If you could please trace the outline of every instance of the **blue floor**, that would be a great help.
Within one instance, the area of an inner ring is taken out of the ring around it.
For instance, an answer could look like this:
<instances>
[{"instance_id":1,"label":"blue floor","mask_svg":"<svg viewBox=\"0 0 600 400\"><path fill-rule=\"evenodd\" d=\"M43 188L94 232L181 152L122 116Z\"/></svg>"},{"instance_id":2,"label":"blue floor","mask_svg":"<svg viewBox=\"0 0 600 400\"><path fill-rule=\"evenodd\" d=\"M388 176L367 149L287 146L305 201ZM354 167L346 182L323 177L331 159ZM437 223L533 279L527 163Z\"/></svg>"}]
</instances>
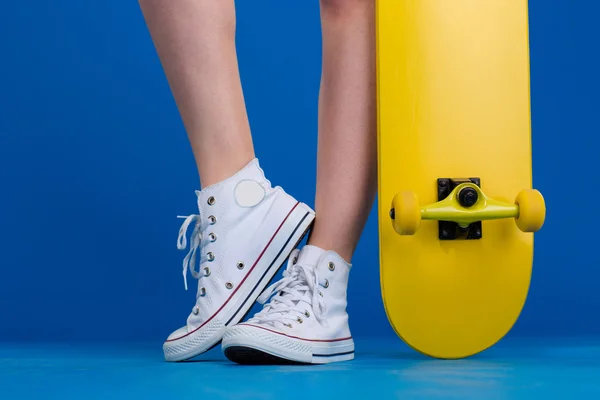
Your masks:
<instances>
[{"instance_id":1,"label":"blue floor","mask_svg":"<svg viewBox=\"0 0 600 400\"><path fill-rule=\"evenodd\" d=\"M420 355L407 348L397 339L357 341L357 353L354 361L323 366L286 366L248 367L231 364L221 354L218 348L207 353L197 361L173 364L163 362L160 344L138 345L118 345L0 344L0 399L44 398L71 399L149 399L153 398L172 399L310 399L367 398L397 399L440 398L465 399L569 399L600 398L600 339L507 339L486 352L468 360L450 361L433 360Z\"/></svg>"}]
</instances>

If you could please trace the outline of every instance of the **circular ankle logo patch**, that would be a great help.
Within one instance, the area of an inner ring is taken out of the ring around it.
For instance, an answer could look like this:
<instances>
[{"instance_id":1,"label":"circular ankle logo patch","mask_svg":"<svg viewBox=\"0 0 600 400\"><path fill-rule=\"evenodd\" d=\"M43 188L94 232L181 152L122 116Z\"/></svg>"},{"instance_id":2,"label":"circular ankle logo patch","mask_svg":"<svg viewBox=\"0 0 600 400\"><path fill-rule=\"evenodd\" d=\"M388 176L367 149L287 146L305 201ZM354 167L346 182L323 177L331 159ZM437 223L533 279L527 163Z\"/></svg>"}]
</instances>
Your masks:
<instances>
[{"instance_id":1,"label":"circular ankle logo patch","mask_svg":"<svg viewBox=\"0 0 600 400\"><path fill-rule=\"evenodd\" d=\"M265 189L257 182L253 180L244 180L239 182L236 186L234 193L235 198L238 205L242 207L252 207L260 203L264 199L265 195Z\"/></svg>"}]
</instances>

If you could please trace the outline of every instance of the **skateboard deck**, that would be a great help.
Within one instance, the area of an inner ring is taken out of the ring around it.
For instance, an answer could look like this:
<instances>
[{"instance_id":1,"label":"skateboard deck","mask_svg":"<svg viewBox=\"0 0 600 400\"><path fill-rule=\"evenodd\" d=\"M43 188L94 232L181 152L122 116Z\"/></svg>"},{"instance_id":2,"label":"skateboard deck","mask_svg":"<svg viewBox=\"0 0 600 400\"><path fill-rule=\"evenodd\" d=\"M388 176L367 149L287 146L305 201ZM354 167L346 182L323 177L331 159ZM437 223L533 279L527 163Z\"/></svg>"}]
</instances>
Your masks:
<instances>
[{"instance_id":1,"label":"skateboard deck","mask_svg":"<svg viewBox=\"0 0 600 400\"><path fill-rule=\"evenodd\" d=\"M462 358L483 351L501 339L515 323L526 300L531 278L533 257L533 232L541 228L545 217L545 206L540 193L532 189L532 161L531 157L528 22L527 0L480 0L377 0L378 145L378 200L382 294L389 321L398 335L412 348L436 358Z\"/></svg>"}]
</instances>

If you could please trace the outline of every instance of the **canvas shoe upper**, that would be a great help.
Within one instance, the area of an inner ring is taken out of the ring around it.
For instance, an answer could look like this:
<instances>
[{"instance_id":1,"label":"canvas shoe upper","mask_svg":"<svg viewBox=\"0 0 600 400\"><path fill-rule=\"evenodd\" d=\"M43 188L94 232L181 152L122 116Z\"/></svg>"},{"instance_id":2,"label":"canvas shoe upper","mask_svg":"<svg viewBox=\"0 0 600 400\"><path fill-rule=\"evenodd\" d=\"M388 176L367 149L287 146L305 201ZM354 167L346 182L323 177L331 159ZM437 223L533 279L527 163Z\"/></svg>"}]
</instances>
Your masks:
<instances>
[{"instance_id":1,"label":"canvas shoe upper","mask_svg":"<svg viewBox=\"0 0 600 400\"><path fill-rule=\"evenodd\" d=\"M188 359L208 350L220 342L227 326L234 325L245 316L252 304L308 230L314 219L314 212L306 205L297 201L278 187L272 187L259 165L258 160L254 159L244 168L226 180L196 192L199 213L185 216L179 233L177 245L179 249L189 249L183 261L183 273L186 290L188 270L198 282L196 300L185 325L172 333L163 346L166 361L178 361ZM187 231L193 224L193 229L188 242Z\"/></svg>"},{"instance_id":2,"label":"canvas shoe upper","mask_svg":"<svg viewBox=\"0 0 600 400\"><path fill-rule=\"evenodd\" d=\"M301 251L295 250L290 257L286 270L282 279L267 289L259 299L263 303L272 295L270 302L250 320L230 328L225 334L222 345L226 356L232 361L249 364L290 363L325 363L354 359L354 343L350 332L346 310L348 277L351 266L333 251L325 251L315 246L305 246Z\"/></svg>"}]
</instances>

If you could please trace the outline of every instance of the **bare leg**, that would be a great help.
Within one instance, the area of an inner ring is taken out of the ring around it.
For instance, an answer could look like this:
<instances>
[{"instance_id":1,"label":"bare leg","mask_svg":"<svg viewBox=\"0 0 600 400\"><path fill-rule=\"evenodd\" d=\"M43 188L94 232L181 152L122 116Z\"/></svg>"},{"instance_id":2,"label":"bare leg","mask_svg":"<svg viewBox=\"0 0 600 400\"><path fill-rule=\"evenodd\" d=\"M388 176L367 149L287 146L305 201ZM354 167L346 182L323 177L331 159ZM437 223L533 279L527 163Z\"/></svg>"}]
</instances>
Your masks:
<instances>
[{"instance_id":1,"label":"bare leg","mask_svg":"<svg viewBox=\"0 0 600 400\"><path fill-rule=\"evenodd\" d=\"M318 166L315 210L317 218L310 240L310 244L337 251L346 260L350 260L365 224L376 193L377 183L376 156L376 82L375 59L375 0L321 0L321 14L323 37L323 65L319 109Z\"/></svg>"},{"instance_id":2,"label":"bare leg","mask_svg":"<svg viewBox=\"0 0 600 400\"><path fill-rule=\"evenodd\" d=\"M235 43L235 9L233 0L138 0L143 12L189 137L203 187L211 185L228 177L246 165L255 155L239 76Z\"/></svg>"}]
</instances>

